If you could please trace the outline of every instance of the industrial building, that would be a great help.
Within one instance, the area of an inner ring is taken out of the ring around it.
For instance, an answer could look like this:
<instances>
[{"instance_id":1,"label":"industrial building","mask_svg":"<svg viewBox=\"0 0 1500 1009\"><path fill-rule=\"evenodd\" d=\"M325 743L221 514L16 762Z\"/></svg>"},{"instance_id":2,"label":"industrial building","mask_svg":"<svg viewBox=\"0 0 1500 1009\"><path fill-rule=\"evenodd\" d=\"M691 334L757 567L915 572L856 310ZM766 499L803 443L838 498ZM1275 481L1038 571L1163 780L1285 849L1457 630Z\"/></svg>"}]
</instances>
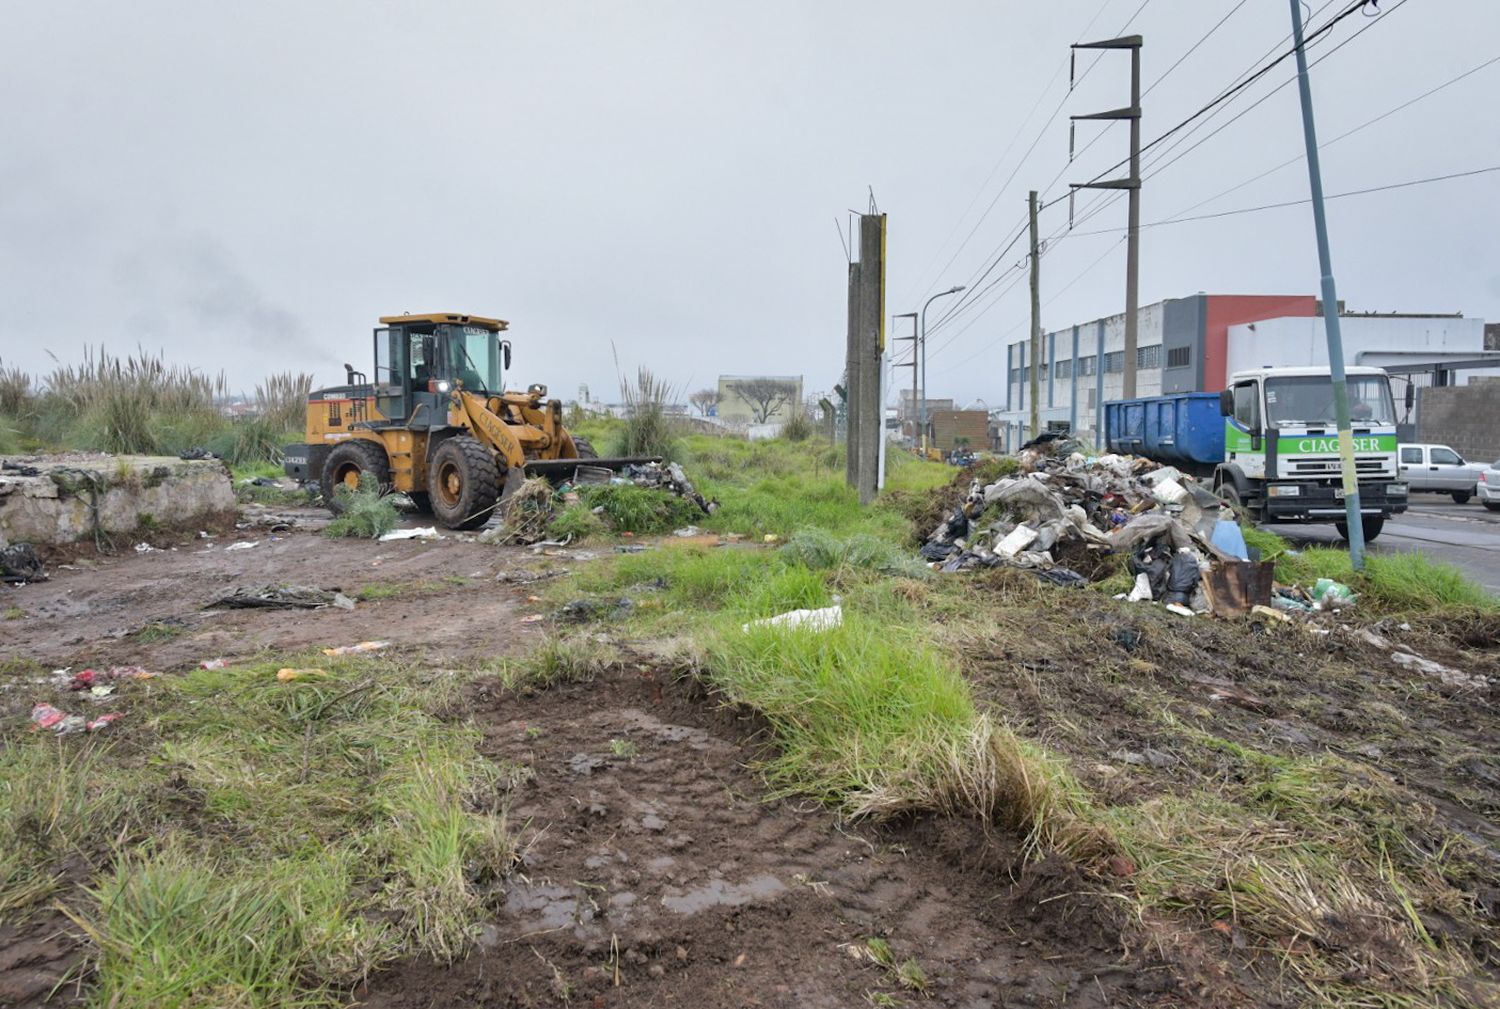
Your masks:
<instances>
[{"instance_id":1,"label":"industrial building","mask_svg":"<svg viewBox=\"0 0 1500 1009\"><path fill-rule=\"evenodd\" d=\"M1138 310L1137 395L1142 397L1174 392L1219 391L1234 372L1269 367L1327 364L1326 343L1319 303L1313 296L1201 295L1155 303ZM1376 365L1420 387L1454 385L1471 378L1500 374L1500 350L1486 350L1485 321L1444 314L1350 314L1340 314L1346 365ZM1039 413L1043 429L1069 429L1098 444L1104 403L1122 398L1124 374L1124 314L1120 314L1044 334L1037 378ZM1007 346L1004 406L991 414L994 442L1001 451L1012 451L1028 438L1030 418L1030 340L1020 340Z\"/></svg>"}]
</instances>

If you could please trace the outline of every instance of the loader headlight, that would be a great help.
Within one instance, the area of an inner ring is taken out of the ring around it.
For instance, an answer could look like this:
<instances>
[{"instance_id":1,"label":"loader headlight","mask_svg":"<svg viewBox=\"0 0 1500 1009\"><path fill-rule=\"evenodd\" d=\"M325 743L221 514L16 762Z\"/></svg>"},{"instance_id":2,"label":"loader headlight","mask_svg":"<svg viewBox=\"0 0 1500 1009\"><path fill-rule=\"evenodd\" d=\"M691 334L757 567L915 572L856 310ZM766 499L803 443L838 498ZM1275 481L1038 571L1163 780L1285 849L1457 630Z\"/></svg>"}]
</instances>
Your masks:
<instances>
[{"instance_id":1,"label":"loader headlight","mask_svg":"<svg viewBox=\"0 0 1500 1009\"><path fill-rule=\"evenodd\" d=\"M548 392L548 388L545 384L538 383L528 386L528 394L533 397L538 398L544 398Z\"/></svg>"},{"instance_id":2,"label":"loader headlight","mask_svg":"<svg viewBox=\"0 0 1500 1009\"><path fill-rule=\"evenodd\" d=\"M452 386L450 382L446 380L441 380L436 384L437 391L441 393L447 393L451 390Z\"/></svg>"}]
</instances>

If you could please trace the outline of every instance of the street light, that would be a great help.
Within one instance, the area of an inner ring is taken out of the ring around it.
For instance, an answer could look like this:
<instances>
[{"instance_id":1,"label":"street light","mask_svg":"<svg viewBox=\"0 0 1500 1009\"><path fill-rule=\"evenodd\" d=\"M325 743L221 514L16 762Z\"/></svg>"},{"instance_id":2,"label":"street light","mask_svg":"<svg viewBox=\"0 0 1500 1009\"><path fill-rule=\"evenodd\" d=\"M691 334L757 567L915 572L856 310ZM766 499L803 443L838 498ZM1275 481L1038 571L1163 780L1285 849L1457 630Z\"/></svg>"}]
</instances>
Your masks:
<instances>
[{"instance_id":1,"label":"street light","mask_svg":"<svg viewBox=\"0 0 1500 1009\"><path fill-rule=\"evenodd\" d=\"M926 340L925 314L929 305L939 298L955 294L965 290L967 285L957 285L946 291L935 294L924 303L921 313L920 325L921 361L921 399L919 412L922 435L922 450L924 458L927 451L927 412L926 379L927 371L925 358Z\"/></svg>"}]
</instances>

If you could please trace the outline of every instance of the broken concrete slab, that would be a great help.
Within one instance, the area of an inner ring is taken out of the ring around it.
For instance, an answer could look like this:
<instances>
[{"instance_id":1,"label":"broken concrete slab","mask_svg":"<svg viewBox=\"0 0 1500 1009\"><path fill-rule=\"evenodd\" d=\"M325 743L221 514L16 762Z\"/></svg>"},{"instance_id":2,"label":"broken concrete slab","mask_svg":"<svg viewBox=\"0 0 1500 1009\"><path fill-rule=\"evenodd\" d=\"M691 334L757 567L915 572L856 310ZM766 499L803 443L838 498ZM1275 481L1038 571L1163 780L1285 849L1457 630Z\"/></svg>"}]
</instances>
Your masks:
<instances>
[{"instance_id":1,"label":"broken concrete slab","mask_svg":"<svg viewBox=\"0 0 1500 1009\"><path fill-rule=\"evenodd\" d=\"M61 546L95 537L192 525L233 516L237 504L228 471L219 459L185 460L174 457L71 454L50 456L4 456L8 466L0 469L0 544L29 543L38 547Z\"/></svg>"}]
</instances>

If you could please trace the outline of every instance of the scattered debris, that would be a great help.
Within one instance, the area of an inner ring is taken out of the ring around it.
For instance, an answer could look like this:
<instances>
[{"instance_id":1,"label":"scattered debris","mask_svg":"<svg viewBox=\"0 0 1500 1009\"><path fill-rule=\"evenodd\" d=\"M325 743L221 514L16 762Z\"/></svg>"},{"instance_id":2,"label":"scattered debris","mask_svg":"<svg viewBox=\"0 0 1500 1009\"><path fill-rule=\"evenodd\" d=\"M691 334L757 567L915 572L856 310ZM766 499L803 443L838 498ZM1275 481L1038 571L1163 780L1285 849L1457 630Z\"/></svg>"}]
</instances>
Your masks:
<instances>
[{"instance_id":1,"label":"scattered debris","mask_svg":"<svg viewBox=\"0 0 1500 1009\"><path fill-rule=\"evenodd\" d=\"M338 590L326 590L307 586L264 585L255 587L240 587L208 604L205 608L223 607L230 608L260 608L313 609L331 606L351 610L355 608L355 601Z\"/></svg>"},{"instance_id":2,"label":"scattered debris","mask_svg":"<svg viewBox=\"0 0 1500 1009\"><path fill-rule=\"evenodd\" d=\"M259 545L260 541L240 541L228 545L224 548L226 551L243 550L251 549Z\"/></svg>"},{"instance_id":3,"label":"scattered debris","mask_svg":"<svg viewBox=\"0 0 1500 1009\"><path fill-rule=\"evenodd\" d=\"M306 678L327 675L327 671L319 668L292 668L288 667L279 669L275 677L278 681L284 683Z\"/></svg>"},{"instance_id":4,"label":"scattered debris","mask_svg":"<svg viewBox=\"0 0 1500 1009\"><path fill-rule=\"evenodd\" d=\"M701 530L695 525L690 525L673 531L674 536L682 538L689 538L701 535Z\"/></svg>"},{"instance_id":5,"label":"scattered debris","mask_svg":"<svg viewBox=\"0 0 1500 1009\"><path fill-rule=\"evenodd\" d=\"M479 542L506 545L530 545L545 540L547 531L555 517L554 501L556 493L549 481L541 477L533 477L525 480L506 502L502 522L479 535Z\"/></svg>"},{"instance_id":6,"label":"scattered debris","mask_svg":"<svg viewBox=\"0 0 1500 1009\"><path fill-rule=\"evenodd\" d=\"M502 571L493 578L497 582L524 585L567 575L569 570L565 568L549 568L547 569L524 569L513 571Z\"/></svg>"},{"instance_id":7,"label":"scattered debris","mask_svg":"<svg viewBox=\"0 0 1500 1009\"><path fill-rule=\"evenodd\" d=\"M566 604L556 613L559 621L580 623L603 619L616 619L629 614L635 608L635 602L627 597L620 597L609 599L577 599Z\"/></svg>"},{"instance_id":8,"label":"scattered debris","mask_svg":"<svg viewBox=\"0 0 1500 1009\"><path fill-rule=\"evenodd\" d=\"M146 542L140 542L135 545L134 551L139 554L143 554L153 552L160 552L159 549Z\"/></svg>"},{"instance_id":9,"label":"scattered debris","mask_svg":"<svg viewBox=\"0 0 1500 1009\"><path fill-rule=\"evenodd\" d=\"M73 675L69 670L58 670L53 677L60 680L66 676L66 681L60 684L61 689L77 692L85 691L96 692L110 681L155 678L156 674L137 666L111 667L105 670L85 669ZM108 696L96 693L95 696Z\"/></svg>"},{"instance_id":10,"label":"scattered debris","mask_svg":"<svg viewBox=\"0 0 1500 1009\"><path fill-rule=\"evenodd\" d=\"M743 629L746 633L753 627L776 627L786 629L803 629L820 632L842 625L842 612L841 605L837 603L833 606L819 609L800 609L787 612L773 617L752 621L743 625Z\"/></svg>"},{"instance_id":11,"label":"scattered debris","mask_svg":"<svg viewBox=\"0 0 1500 1009\"><path fill-rule=\"evenodd\" d=\"M220 657L201 661L198 667L203 670L221 670L227 668L230 664L228 660Z\"/></svg>"},{"instance_id":12,"label":"scattered debris","mask_svg":"<svg viewBox=\"0 0 1500 1009\"><path fill-rule=\"evenodd\" d=\"M444 538L438 532L434 526L405 529L398 529L385 533L377 538L379 542L386 542L404 540L435 540Z\"/></svg>"},{"instance_id":13,"label":"scattered debris","mask_svg":"<svg viewBox=\"0 0 1500 1009\"><path fill-rule=\"evenodd\" d=\"M706 499L687 478L681 467L675 463L664 464L657 462L626 466L622 476L611 482L628 482L640 487L667 491L692 501L707 515L713 514L719 506L717 501Z\"/></svg>"},{"instance_id":14,"label":"scattered debris","mask_svg":"<svg viewBox=\"0 0 1500 1009\"><path fill-rule=\"evenodd\" d=\"M110 713L91 720L79 715L70 715L49 704L39 703L33 707L30 718L37 728L50 730L59 735L82 731L93 732L102 729L121 717L121 713Z\"/></svg>"},{"instance_id":15,"label":"scattered debris","mask_svg":"<svg viewBox=\"0 0 1500 1009\"><path fill-rule=\"evenodd\" d=\"M359 642L359 644L322 649L323 654L329 656L342 656L371 653L383 650L391 646L392 642L388 641L372 641Z\"/></svg>"},{"instance_id":16,"label":"scattered debris","mask_svg":"<svg viewBox=\"0 0 1500 1009\"><path fill-rule=\"evenodd\" d=\"M23 584L29 582L45 581L48 577L44 567L34 548L29 543L15 543L0 548L0 580L8 584Z\"/></svg>"},{"instance_id":17,"label":"scattered debris","mask_svg":"<svg viewBox=\"0 0 1500 1009\"><path fill-rule=\"evenodd\" d=\"M1483 675L1467 673L1408 652L1396 651L1391 654L1392 661L1403 668L1409 669L1438 680L1446 686L1477 689L1485 689L1489 684L1489 679Z\"/></svg>"},{"instance_id":18,"label":"scattered debris","mask_svg":"<svg viewBox=\"0 0 1500 1009\"><path fill-rule=\"evenodd\" d=\"M9 474L22 477L33 477L40 476L42 471L37 467L3 458L0 462L0 474Z\"/></svg>"}]
</instances>

